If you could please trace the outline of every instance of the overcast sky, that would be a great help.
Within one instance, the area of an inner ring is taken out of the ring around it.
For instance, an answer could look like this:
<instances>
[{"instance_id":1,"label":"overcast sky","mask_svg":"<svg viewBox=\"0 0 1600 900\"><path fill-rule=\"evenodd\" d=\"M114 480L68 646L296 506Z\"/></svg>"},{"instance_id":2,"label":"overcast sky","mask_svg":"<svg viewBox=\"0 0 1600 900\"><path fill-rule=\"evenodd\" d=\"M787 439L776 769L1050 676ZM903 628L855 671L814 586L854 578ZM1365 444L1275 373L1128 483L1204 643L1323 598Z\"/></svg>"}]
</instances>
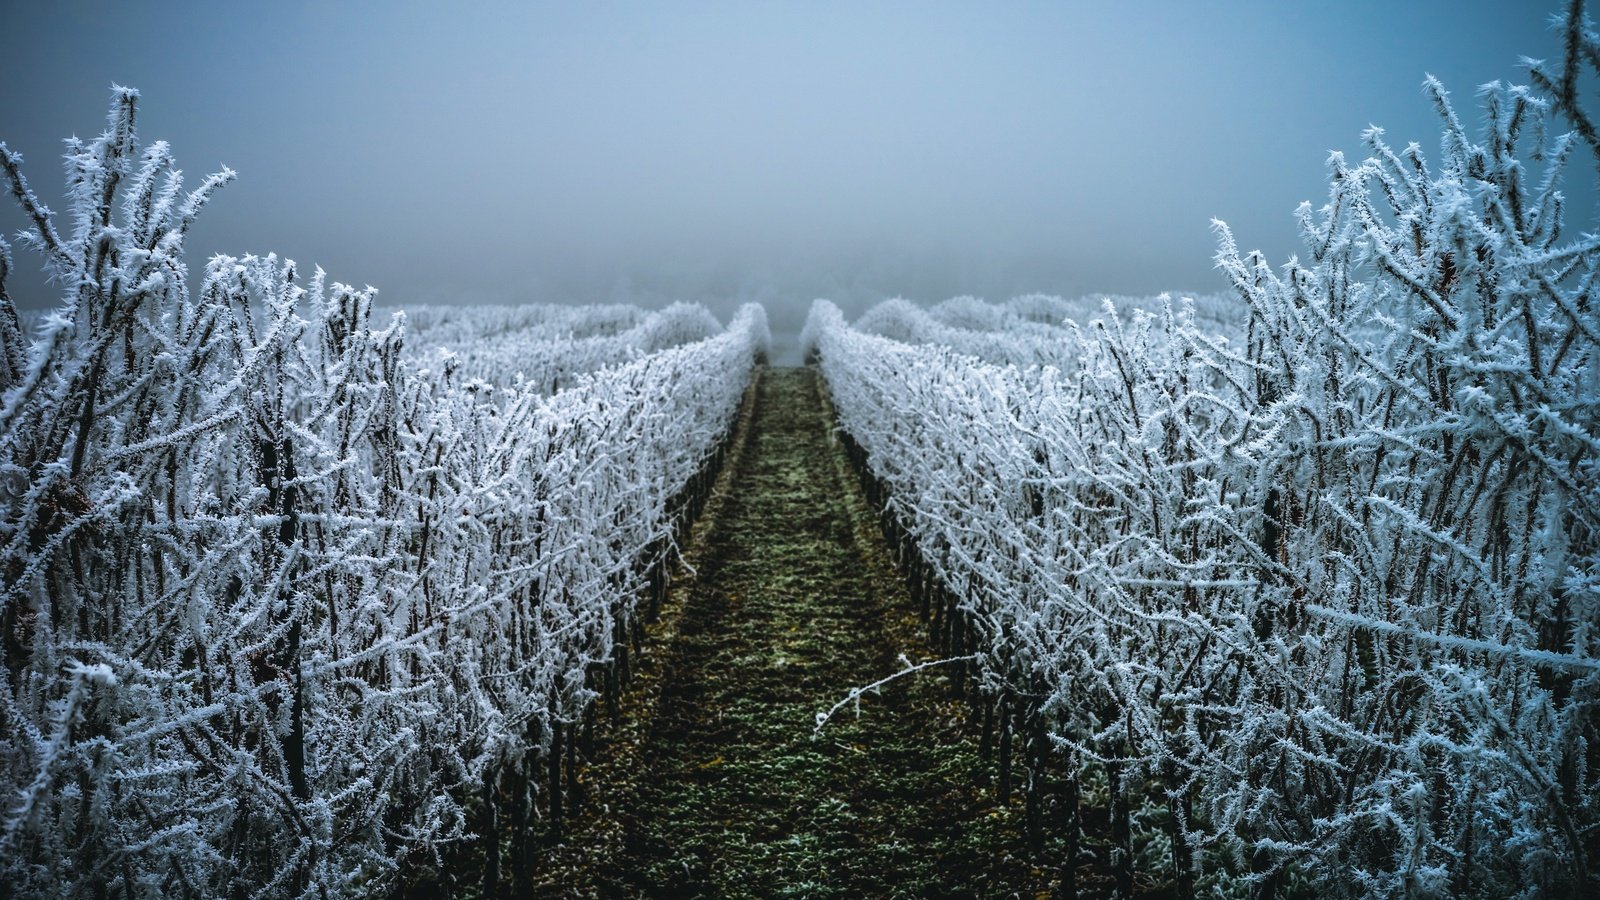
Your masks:
<instances>
[{"instance_id":1,"label":"overcast sky","mask_svg":"<svg viewBox=\"0 0 1600 900\"><path fill-rule=\"evenodd\" d=\"M996 299L1031 291L1065 294L1219 290L1209 218L1226 218L1242 242L1281 259L1298 248L1291 215L1299 200L1323 201L1328 150L1360 154L1358 134L1370 122L1437 155L1438 131L1419 84L1428 71L1446 81L1469 119L1477 84L1520 76L1519 55L1556 55L1546 23L1558 0L1282 2L822 3L112 3L0 0L0 139L24 153L33 185L60 207L59 138L98 134L113 81L141 89L140 136L167 139L192 179L226 164L240 173L196 225L190 256L275 251L344 281L377 285L386 302L559 302L705 300L721 315L742 299L765 300L779 328L792 327L816 295L854 308L893 294L929 301L967 292ZM38 278L17 278L11 291L28 306L54 301ZM1594 192L1589 168L1578 164L1568 193ZM7 233L24 225L9 199L0 214Z\"/></svg>"}]
</instances>

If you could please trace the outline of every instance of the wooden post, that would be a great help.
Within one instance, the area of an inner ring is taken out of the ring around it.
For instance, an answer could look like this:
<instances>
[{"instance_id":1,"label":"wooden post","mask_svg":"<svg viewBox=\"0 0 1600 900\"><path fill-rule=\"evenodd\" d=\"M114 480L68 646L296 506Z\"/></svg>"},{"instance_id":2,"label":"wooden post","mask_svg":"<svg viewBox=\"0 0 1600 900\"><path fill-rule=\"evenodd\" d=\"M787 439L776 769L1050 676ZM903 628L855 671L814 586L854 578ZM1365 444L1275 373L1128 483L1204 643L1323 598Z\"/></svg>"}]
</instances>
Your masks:
<instances>
[{"instance_id":1,"label":"wooden post","mask_svg":"<svg viewBox=\"0 0 1600 900\"><path fill-rule=\"evenodd\" d=\"M483 895L488 899L499 896L501 871L501 859L500 834L498 828L498 806L496 794L496 778L491 774L485 774L482 787L482 800L483 808L480 840L484 849L484 866L482 876Z\"/></svg>"},{"instance_id":2,"label":"wooden post","mask_svg":"<svg viewBox=\"0 0 1600 900\"><path fill-rule=\"evenodd\" d=\"M1025 812L1025 829L1026 841L1030 851L1036 854L1043 848L1043 803L1046 785L1044 770L1045 753L1044 746L1045 741L1043 717L1036 712L1026 714L1027 736L1025 747L1025 757L1028 771Z\"/></svg>"},{"instance_id":3,"label":"wooden post","mask_svg":"<svg viewBox=\"0 0 1600 900\"><path fill-rule=\"evenodd\" d=\"M1012 741L1009 692L1003 692L1000 699L997 717L999 726L999 746L998 783L997 790L998 802L1003 805L1009 803L1012 789L1011 768L1011 739Z\"/></svg>"},{"instance_id":4,"label":"wooden post","mask_svg":"<svg viewBox=\"0 0 1600 900\"><path fill-rule=\"evenodd\" d=\"M1133 897L1134 871L1134 862L1132 853L1130 812L1123 766L1120 762L1108 762L1106 766L1111 796L1111 860L1118 899Z\"/></svg>"},{"instance_id":5,"label":"wooden post","mask_svg":"<svg viewBox=\"0 0 1600 900\"><path fill-rule=\"evenodd\" d=\"M983 763L987 764L992 758L994 747L994 700L987 695L982 695L981 699L982 711L982 722L980 734L980 757Z\"/></svg>"},{"instance_id":6,"label":"wooden post","mask_svg":"<svg viewBox=\"0 0 1600 900\"><path fill-rule=\"evenodd\" d=\"M537 749L529 749L525 756L522 769L509 774L512 824L510 848L513 892L519 895L525 894L531 890L531 867L533 854L530 817L532 797L530 796L537 758Z\"/></svg>"},{"instance_id":7,"label":"wooden post","mask_svg":"<svg viewBox=\"0 0 1600 900\"><path fill-rule=\"evenodd\" d=\"M1164 764L1164 778L1167 788L1167 803L1169 815L1169 836L1171 841L1176 893L1181 900L1191 900L1195 895L1194 860L1193 849L1189 842L1187 824L1192 818L1192 804L1187 790L1183 790L1182 782L1175 765L1169 761Z\"/></svg>"},{"instance_id":8,"label":"wooden post","mask_svg":"<svg viewBox=\"0 0 1600 900\"><path fill-rule=\"evenodd\" d=\"M549 836L551 844L559 844L561 840L563 809L561 760L563 752L563 729L561 723L556 722L552 724L551 746L547 759L548 768L550 832Z\"/></svg>"},{"instance_id":9,"label":"wooden post","mask_svg":"<svg viewBox=\"0 0 1600 900\"><path fill-rule=\"evenodd\" d=\"M1069 754L1066 765L1067 774L1062 793L1064 840L1064 860L1061 873L1062 894L1066 897L1078 896L1077 869L1081 835L1080 791L1080 762L1075 752Z\"/></svg>"}]
</instances>

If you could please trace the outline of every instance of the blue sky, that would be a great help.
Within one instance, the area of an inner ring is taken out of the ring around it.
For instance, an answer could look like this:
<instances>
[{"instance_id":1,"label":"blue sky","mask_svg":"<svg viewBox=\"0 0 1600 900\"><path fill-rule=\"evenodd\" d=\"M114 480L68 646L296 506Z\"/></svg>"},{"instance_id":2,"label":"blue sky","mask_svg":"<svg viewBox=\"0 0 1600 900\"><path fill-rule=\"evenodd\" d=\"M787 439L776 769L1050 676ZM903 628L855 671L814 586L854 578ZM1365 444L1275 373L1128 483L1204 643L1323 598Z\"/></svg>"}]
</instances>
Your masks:
<instances>
[{"instance_id":1,"label":"blue sky","mask_svg":"<svg viewBox=\"0 0 1600 900\"><path fill-rule=\"evenodd\" d=\"M743 298L766 300L781 328L821 295L853 308L895 293L926 301L962 294L1215 291L1209 218L1226 218L1242 242L1280 259L1297 249L1292 213L1299 200L1323 200L1328 150L1359 154L1358 134L1370 122L1435 152L1438 131L1419 85L1428 71L1443 79L1470 120L1477 84L1520 77L1519 55L1555 55L1551 2L749 3L102 3L4 0L0 63L0 139L25 153L34 186L59 199L59 138L99 132L111 82L142 89L141 136L168 139L191 178L229 164L241 177L215 199L190 242L195 263L214 252L280 252L346 281L377 285L388 302L706 300L723 314ZM1583 228L1592 227L1593 174L1579 164L1569 184ZM49 302L48 289L29 273L11 287L25 305ZM24 224L9 206L0 218L8 233Z\"/></svg>"}]
</instances>

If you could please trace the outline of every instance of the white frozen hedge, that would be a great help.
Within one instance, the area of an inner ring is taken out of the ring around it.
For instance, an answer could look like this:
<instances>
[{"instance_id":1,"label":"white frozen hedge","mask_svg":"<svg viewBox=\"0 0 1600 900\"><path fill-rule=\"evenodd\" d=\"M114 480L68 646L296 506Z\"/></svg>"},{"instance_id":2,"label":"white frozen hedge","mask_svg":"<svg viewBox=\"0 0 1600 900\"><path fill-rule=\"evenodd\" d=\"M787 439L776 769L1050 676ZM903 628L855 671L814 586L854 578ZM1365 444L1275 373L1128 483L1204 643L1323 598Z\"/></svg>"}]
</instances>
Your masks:
<instances>
[{"instance_id":1,"label":"white frozen hedge","mask_svg":"<svg viewBox=\"0 0 1600 900\"><path fill-rule=\"evenodd\" d=\"M862 448L869 473L887 488L889 511L966 620L986 691L1043 718L1058 766L1100 760L1123 792L1154 784L1172 816L1170 870L1192 889L1198 869L1234 868L1268 890L1290 865L1330 895L1568 894L1594 888L1600 842L1600 315L1594 294L1600 239L1562 234L1558 174L1575 138L1546 136L1547 105L1522 87L1486 86L1483 138L1470 139L1437 84L1429 83L1445 126L1443 157L1430 162L1415 145L1398 151L1369 131L1371 157L1353 165L1335 155L1329 205L1301 214L1309 258L1278 270L1239 255L1222 225L1219 263L1244 301L1242 334L1233 341L1197 327L1188 303L1060 329L1046 369L1003 364L1045 361L1037 325L973 334L901 305L863 317L884 338L847 325L833 304L818 302L807 327L845 432ZM1112 824L1115 866L1132 866L1124 819Z\"/></svg>"},{"instance_id":2,"label":"white frozen hedge","mask_svg":"<svg viewBox=\"0 0 1600 900\"><path fill-rule=\"evenodd\" d=\"M1167 301L1167 296L1140 298L1107 295L1071 301L1044 295L1029 295L1001 303L989 303L973 297L955 297L925 309L900 297L879 303L854 322L855 329L909 343L938 344L991 363L1010 364L1020 367L1070 364L1075 347L1071 334L1078 324L1103 315L1108 306L1124 311L1138 310L1159 312ZM1236 335L1243 327L1237 298L1214 295L1189 300L1195 320L1218 334Z\"/></svg>"},{"instance_id":3,"label":"white frozen hedge","mask_svg":"<svg viewBox=\"0 0 1600 900\"><path fill-rule=\"evenodd\" d=\"M523 332L540 341L562 338L580 338L618 334L639 325L650 314L646 310L626 304L580 305L530 303L515 305L468 305L410 304L388 310L380 305L379 311L396 311L405 313L410 349L450 346L515 332Z\"/></svg>"},{"instance_id":4,"label":"white frozen hedge","mask_svg":"<svg viewBox=\"0 0 1600 900\"><path fill-rule=\"evenodd\" d=\"M625 328L619 313L630 309L618 306L568 307L565 315L547 314L537 324L513 328L499 327L513 307L462 307L437 329L440 341L430 329L417 337L410 357L434 374L462 382L477 379L493 384L518 384L521 389L551 394L573 383L578 375L641 358L657 351L709 338L722 330L722 325L700 304L676 303L657 311L635 311ZM473 319L481 319L482 330L474 336ZM434 308L419 311L439 317Z\"/></svg>"},{"instance_id":5,"label":"white frozen hedge","mask_svg":"<svg viewBox=\"0 0 1600 900\"><path fill-rule=\"evenodd\" d=\"M675 334L669 348L580 376L555 395L515 378L514 342L484 365L481 380L422 376L404 353L405 322L372 323L372 291L299 279L292 264L269 257L213 258L197 295L188 290L182 255L185 230L227 171L186 194L165 144L136 144L133 90L117 89L106 134L68 149L69 216L53 216L25 185L18 156L0 145L6 178L34 226L24 237L63 288L64 302L28 341L0 284L0 881L10 893L64 895L373 894L387 889L399 868L465 836L464 801L507 772L525 772L544 758L557 726L575 721L593 700L589 670L610 660L656 558L671 550L673 499L690 483L729 428L767 333L763 310L747 305L724 331Z\"/></svg>"}]
</instances>

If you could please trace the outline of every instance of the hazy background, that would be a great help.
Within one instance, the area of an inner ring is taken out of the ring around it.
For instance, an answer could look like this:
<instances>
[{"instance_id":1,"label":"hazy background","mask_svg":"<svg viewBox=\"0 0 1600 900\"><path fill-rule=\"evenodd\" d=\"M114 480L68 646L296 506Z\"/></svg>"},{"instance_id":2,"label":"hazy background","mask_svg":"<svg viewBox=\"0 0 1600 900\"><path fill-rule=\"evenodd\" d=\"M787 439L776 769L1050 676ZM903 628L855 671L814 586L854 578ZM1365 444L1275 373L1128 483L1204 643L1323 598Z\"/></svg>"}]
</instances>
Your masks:
<instances>
[{"instance_id":1,"label":"hazy background","mask_svg":"<svg viewBox=\"0 0 1600 900\"><path fill-rule=\"evenodd\" d=\"M278 252L344 281L378 285L386 302L705 302L722 317L744 299L766 302L777 331L795 330L814 296L833 297L851 314L888 295L931 301L959 294L1218 291L1209 218L1226 218L1242 242L1280 260L1298 249L1291 213L1300 200L1323 201L1328 150L1360 154L1359 133L1370 121L1437 156L1437 126L1419 85L1428 70L1444 80L1469 118L1477 84L1522 76L1517 57L1557 55L1546 23L1558 0L1278 2L835 3L112 3L0 0L0 139L26 154L32 184L60 208L59 138L99 133L112 81L142 90L141 137L168 139L193 180L225 163L241 173L200 219L190 245L192 272L211 253ZM20 253L12 293L26 306L55 302L34 260ZM1573 226L1593 227L1593 174L1581 161L1572 168ZM24 224L8 200L0 224L8 234Z\"/></svg>"}]
</instances>

